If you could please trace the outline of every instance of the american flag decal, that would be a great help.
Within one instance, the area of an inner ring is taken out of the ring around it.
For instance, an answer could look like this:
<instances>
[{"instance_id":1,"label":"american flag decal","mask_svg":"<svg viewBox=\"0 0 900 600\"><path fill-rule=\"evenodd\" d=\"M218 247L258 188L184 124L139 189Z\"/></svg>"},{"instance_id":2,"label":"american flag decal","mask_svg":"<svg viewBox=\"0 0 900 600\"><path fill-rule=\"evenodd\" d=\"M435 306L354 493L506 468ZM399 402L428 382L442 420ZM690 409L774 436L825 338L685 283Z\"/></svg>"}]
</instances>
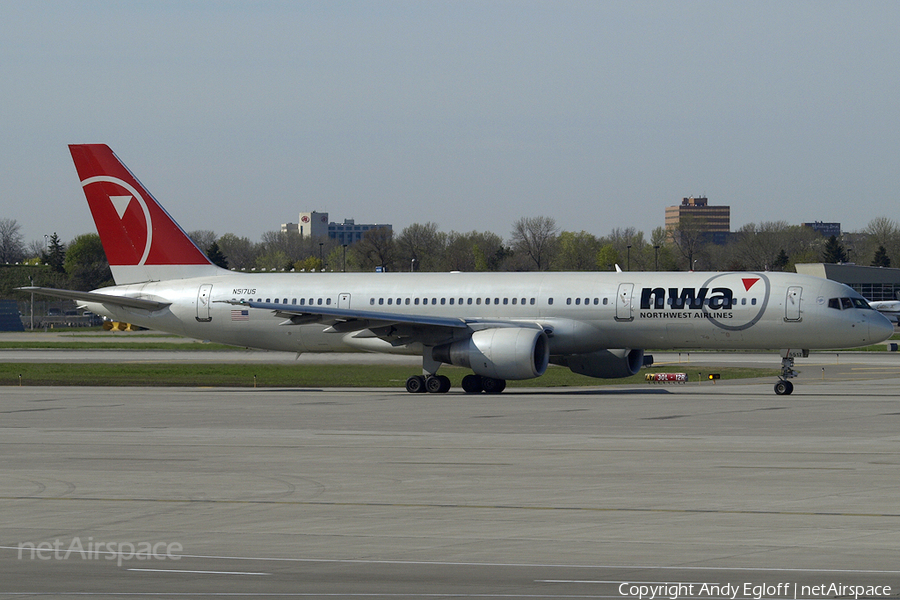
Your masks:
<instances>
[{"instance_id":1,"label":"american flag decal","mask_svg":"<svg viewBox=\"0 0 900 600\"><path fill-rule=\"evenodd\" d=\"M249 321L249 311L246 309L232 309L231 312L231 321Z\"/></svg>"}]
</instances>

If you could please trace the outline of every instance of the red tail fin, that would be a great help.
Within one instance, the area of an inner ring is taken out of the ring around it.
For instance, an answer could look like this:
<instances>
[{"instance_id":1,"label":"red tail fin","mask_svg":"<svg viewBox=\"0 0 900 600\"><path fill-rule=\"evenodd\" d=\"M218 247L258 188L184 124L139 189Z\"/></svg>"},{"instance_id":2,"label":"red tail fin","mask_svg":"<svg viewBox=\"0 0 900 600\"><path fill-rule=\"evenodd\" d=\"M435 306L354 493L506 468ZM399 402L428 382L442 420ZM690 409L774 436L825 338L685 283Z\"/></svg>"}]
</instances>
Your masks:
<instances>
[{"instance_id":1,"label":"red tail fin","mask_svg":"<svg viewBox=\"0 0 900 600\"><path fill-rule=\"evenodd\" d=\"M134 283L145 281L214 275L218 270L109 148L105 144L69 145L89 206L117 284Z\"/></svg>"}]
</instances>

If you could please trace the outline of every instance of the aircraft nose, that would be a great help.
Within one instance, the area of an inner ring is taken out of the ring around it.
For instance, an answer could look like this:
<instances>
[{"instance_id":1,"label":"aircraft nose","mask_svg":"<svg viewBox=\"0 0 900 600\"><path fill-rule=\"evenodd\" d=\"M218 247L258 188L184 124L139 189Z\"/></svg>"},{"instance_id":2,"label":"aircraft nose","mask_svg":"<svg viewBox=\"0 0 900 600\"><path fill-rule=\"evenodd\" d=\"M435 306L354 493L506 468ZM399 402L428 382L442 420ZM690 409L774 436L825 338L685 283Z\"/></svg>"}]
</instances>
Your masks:
<instances>
[{"instance_id":1,"label":"aircraft nose","mask_svg":"<svg viewBox=\"0 0 900 600\"><path fill-rule=\"evenodd\" d=\"M889 339L894 333L894 328L891 321L876 311L868 320L869 326L869 335L873 343L878 343Z\"/></svg>"}]
</instances>

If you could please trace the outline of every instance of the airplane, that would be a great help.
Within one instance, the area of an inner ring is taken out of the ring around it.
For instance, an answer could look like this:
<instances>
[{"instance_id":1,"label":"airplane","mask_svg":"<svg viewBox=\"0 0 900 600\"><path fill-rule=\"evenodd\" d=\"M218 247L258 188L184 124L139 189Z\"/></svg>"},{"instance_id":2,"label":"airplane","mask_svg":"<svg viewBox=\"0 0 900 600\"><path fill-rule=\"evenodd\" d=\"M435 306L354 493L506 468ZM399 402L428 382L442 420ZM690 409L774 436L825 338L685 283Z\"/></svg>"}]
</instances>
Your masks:
<instances>
[{"instance_id":1,"label":"airplane","mask_svg":"<svg viewBox=\"0 0 900 600\"><path fill-rule=\"evenodd\" d=\"M892 301L870 301L869 304L871 307L879 312L891 321L895 323L900 323L900 301L894 300Z\"/></svg>"},{"instance_id":2,"label":"airplane","mask_svg":"<svg viewBox=\"0 0 900 600\"><path fill-rule=\"evenodd\" d=\"M653 362L643 349L781 349L782 367L774 390L779 395L793 392L794 360L814 349L846 348L881 343L893 334L892 324L849 287L830 280L791 273L759 272L618 272L278 273L252 274L228 271L213 264L106 144L68 146L116 284L89 292L33 287L19 289L75 300L88 309L111 319L171 333L245 347L298 352L364 351L420 355L423 373L409 376L406 391L443 393L451 389L450 379L437 373L444 363L472 370L461 381L465 393L502 393L507 381L541 377L551 363L594 378L628 377Z\"/></svg>"}]
</instances>

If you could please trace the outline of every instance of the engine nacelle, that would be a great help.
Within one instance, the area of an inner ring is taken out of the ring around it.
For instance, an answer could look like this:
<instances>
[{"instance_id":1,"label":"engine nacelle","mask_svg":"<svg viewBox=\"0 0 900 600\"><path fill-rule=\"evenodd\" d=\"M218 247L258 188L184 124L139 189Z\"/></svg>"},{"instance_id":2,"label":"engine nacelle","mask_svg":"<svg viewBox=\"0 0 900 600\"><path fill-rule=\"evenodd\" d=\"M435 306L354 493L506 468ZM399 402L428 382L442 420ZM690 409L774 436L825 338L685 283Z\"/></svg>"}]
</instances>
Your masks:
<instances>
[{"instance_id":1,"label":"engine nacelle","mask_svg":"<svg viewBox=\"0 0 900 600\"><path fill-rule=\"evenodd\" d=\"M539 329L512 327L502 327L476 331L469 339L435 347L432 352L433 359L445 363L470 368L477 374L495 379L512 380L528 379L538 377L545 372L549 363L549 344L546 334Z\"/></svg>"},{"instance_id":2,"label":"engine nacelle","mask_svg":"<svg viewBox=\"0 0 900 600\"><path fill-rule=\"evenodd\" d=\"M566 364L573 372L597 378L622 378L637 374L645 362L643 349L615 349L613 350L603 350L591 353L566 356Z\"/></svg>"}]
</instances>

